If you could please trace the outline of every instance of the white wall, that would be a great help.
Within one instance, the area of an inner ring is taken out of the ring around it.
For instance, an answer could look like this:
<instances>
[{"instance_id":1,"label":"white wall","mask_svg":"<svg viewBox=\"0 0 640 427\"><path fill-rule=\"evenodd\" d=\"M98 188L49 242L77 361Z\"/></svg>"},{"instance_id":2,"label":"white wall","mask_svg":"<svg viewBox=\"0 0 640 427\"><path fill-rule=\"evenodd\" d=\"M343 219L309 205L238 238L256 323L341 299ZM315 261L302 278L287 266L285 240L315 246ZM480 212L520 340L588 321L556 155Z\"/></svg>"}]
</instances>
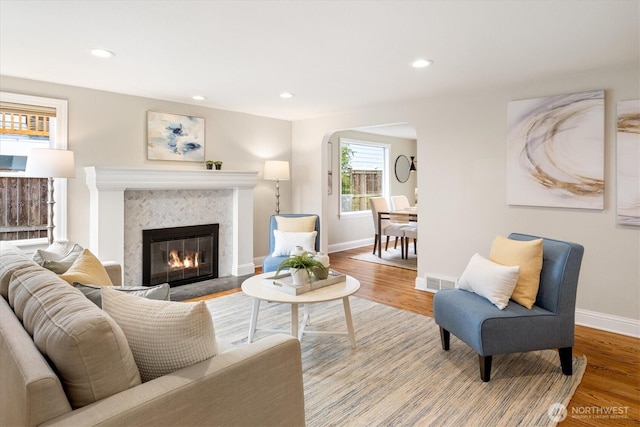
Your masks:
<instances>
[{"instance_id":1,"label":"white wall","mask_svg":"<svg viewBox=\"0 0 640 427\"><path fill-rule=\"evenodd\" d=\"M616 103L621 100L640 99L640 66L636 62L611 69L594 70L565 76L550 76L546 80L525 82L519 87L490 88L430 98L421 102L391 105L293 123L293 161L322 157L321 148L323 142L336 130L388 123L407 122L417 128L419 171L418 177L419 199L418 280L429 273L458 277L475 251L488 256L493 237L515 231L577 242L585 246L576 306L581 310L629 319L636 325L640 315L640 228L617 226L615 215L615 177ZM606 189L604 210L588 210L507 206L505 194L507 105L509 101L585 91L596 89L605 89L605 169ZM308 180L296 180L293 190L294 205L315 202L307 196L324 188L320 177L324 177L320 163L305 161ZM326 196L316 201L325 216L329 213Z\"/></svg>"},{"instance_id":2,"label":"white wall","mask_svg":"<svg viewBox=\"0 0 640 427\"><path fill-rule=\"evenodd\" d=\"M145 168L156 169L204 169L204 164L185 162L155 161L146 160L146 114L148 110L205 117L206 149L206 159L223 160L223 170L259 171L259 182L254 193L254 253L257 258L268 253L268 218L275 210L275 182L261 180L265 159L290 160L291 122L239 113L81 88L2 76L0 82L0 91L54 98L67 99L69 108L69 149L74 150L76 161L76 178L68 180L69 225L67 238L89 248L89 192L85 182L84 166ZM291 210L290 182L281 182L281 212L287 212Z\"/></svg>"}]
</instances>

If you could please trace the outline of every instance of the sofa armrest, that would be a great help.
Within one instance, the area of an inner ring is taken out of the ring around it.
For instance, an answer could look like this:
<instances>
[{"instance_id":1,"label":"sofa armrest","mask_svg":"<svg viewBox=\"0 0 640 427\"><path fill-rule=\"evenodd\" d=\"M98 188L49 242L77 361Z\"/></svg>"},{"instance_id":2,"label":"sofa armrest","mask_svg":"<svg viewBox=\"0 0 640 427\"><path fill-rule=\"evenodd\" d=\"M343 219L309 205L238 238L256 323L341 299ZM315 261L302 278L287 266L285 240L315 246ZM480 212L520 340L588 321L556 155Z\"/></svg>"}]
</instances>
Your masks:
<instances>
[{"instance_id":1,"label":"sofa armrest","mask_svg":"<svg viewBox=\"0 0 640 427\"><path fill-rule=\"evenodd\" d=\"M176 425L185 426L257 426L301 426L305 425L304 398L300 344L297 339L283 334L276 334L247 345L237 346L213 358L145 383L51 420L43 425L50 426L84 425L117 426L129 425L144 426Z\"/></svg>"},{"instance_id":2,"label":"sofa armrest","mask_svg":"<svg viewBox=\"0 0 640 427\"><path fill-rule=\"evenodd\" d=\"M114 261L103 261L102 264L107 272L113 284L114 285L118 286L122 285L122 269L120 264Z\"/></svg>"}]
</instances>

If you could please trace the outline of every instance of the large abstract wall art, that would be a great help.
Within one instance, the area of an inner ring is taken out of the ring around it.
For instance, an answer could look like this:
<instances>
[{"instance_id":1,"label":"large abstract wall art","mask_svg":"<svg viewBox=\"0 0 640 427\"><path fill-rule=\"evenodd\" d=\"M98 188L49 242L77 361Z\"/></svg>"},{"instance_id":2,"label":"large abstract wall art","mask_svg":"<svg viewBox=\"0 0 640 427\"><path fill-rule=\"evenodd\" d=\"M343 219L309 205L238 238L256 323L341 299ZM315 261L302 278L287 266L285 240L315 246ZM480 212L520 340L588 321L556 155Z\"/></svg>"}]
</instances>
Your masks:
<instances>
[{"instance_id":1,"label":"large abstract wall art","mask_svg":"<svg viewBox=\"0 0 640 427\"><path fill-rule=\"evenodd\" d=\"M617 111L617 224L640 226L640 100L618 102Z\"/></svg>"},{"instance_id":2,"label":"large abstract wall art","mask_svg":"<svg viewBox=\"0 0 640 427\"><path fill-rule=\"evenodd\" d=\"M205 139L204 118L147 111L147 156L149 160L159 160L192 161L203 162L205 158Z\"/></svg>"},{"instance_id":3,"label":"large abstract wall art","mask_svg":"<svg viewBox=\"0 0 640 427\"><path fill-rule=\"evenodd\" d=\"M604 90L510 102L508 106L507 201L508 205L517 205L593 209L604 209Z\"/></svg>"}]
</instances>

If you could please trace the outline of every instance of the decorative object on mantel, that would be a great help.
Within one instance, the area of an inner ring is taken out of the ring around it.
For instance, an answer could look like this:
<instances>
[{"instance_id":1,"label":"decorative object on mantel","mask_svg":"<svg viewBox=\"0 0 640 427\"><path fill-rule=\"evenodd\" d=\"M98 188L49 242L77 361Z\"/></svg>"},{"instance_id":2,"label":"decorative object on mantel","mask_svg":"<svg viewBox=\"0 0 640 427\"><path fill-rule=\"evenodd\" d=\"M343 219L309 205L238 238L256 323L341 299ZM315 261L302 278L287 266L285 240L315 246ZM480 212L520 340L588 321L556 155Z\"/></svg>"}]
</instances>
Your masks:
<instances>
[{"instance_id":1,"label":"decorative object on mantel","mask_svg":"<svg viewBox=\"0 0 640 427\"><path fill-rule=\"evenodd\" d=\"M48 198L47 202L48 208L48 219L47 232L49 246L53 243L54 239L53 230L55 228L54 221L54 178L75 178L75 171L74 152L67 150L63 150L40 148L32 148L29 152L27 159L25 171L25 177L44 178L48 178Z\"/></svg>"},{"instance_id":2,"label":"decorative object on mantel","mask_svg":"<svg viewBox=\"0 0 640 427\"><path fill-rule=\"evenodd\" d=\"M629 225L640 226L640 100L618 101L617 112L617 223L621 225Z\"/></svg>"},{"instance_id":3,"label":"decorative object on mantel","mask_svg":"<svg viewBox=\"0 0 640 427\"><path fill-rule=\"evenodd\" d=\"M214 165L216 170L221 170L223 163L222 161L214 161L213 164Z\"/></svg>"},{"instance_id":4,"label":"decorative object on mantel","mask_svg":"<svg viewBox=\"0 0 640 427\"><path fill-rule=\"evenodd\" d=\"M152 160L162 160L203 162L205 151L205 118L147 111L147 159Z\"/></svg>"},{"instance_id":5,"label":"decorative object on mantel","mask_svg":"<svg viewBox=\"0 0 640 427\"><path fill-rule=\"evenodd\" d=\"M211 170L213 169L214 161L209 160L205 161L206 170Z\"/></svg>"},{"instance_id":6,"label":"decorative object on mantel","mask_svg":"<svg viewBox=\"0 0 640 427\"><path fill-rule=\"evenodd\" d=\"M507 204L514 205L593 209L604 209L604 90L586 92L534 99L508 102L507 171Z\"/></svg>"},{"instance_id":7,"label":"decorative object on mantel","mask_svg":"<svg viewBox=\"0 0 640 427\"><path fill-rule=\"evenodd\" d=\"M285 181L290 179L289 170L289 161L265 161L264 174L264 180L276 180L276 214L280 214L279 201L280 194L279 191L279 180Z\"/></svg>"}]
</instances>

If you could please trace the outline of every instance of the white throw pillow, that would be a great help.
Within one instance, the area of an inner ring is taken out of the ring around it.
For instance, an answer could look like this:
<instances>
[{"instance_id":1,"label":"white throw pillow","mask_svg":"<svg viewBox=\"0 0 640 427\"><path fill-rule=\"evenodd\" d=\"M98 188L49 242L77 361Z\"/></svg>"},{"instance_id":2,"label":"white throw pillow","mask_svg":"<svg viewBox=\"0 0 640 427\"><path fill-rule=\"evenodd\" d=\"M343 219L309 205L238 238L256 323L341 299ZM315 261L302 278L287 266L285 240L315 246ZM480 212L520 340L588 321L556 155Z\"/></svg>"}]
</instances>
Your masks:
<instances>
[{"instance_id":1,"label":"white throw pillow","mask_svg":"<svg viewBox=\"0 0 640 427\"><path fill-rule=\"evenodd\" d=\"M296 248L296 246L302 246L305 251L315 252L315 243L317 231L307 232L283 232L277 229L273 231L275 239L275 247L272 256L276 257L283 256L289 256L292 250Z\"/></svg>"},{"instance_id":2,"label":"white throw pillow","mask_svg":"<svg viewBox=\"0 0 640 427\"><path fill-rule=\"evenodd\" d=\"M457 287L460 289L471 291L487 299L501 310L506 307L518 281L520 266L503 266L495 263L487 259L476 253L472 257L458 281Z\"/></svg>"},{"instance_id":3,"label":"white throw pillow","mask_svg":"<svg viewBox=\"0 0 640 427\"><path fill-rule=\"evenodd\" d=\"M189 303L154 300L148 299L105 287L102 291L102 307L116 322L124 332L139 370L142 381L145 382L216 356L218 351L213 322L209 311L204 301Z\"/></svg>"}]
</instances>

